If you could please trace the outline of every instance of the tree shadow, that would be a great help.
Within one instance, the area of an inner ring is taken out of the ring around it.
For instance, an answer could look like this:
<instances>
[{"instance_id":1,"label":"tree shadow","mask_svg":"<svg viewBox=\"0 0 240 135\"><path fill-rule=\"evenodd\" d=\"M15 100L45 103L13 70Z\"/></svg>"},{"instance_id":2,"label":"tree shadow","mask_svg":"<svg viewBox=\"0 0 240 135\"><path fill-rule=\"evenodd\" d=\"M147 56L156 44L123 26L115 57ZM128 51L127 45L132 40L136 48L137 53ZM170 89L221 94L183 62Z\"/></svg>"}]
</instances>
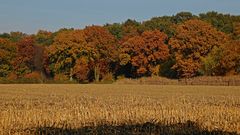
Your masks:
<instances>
[{"instance_id":1,"label":"tree shadow","mask_svg":"<svg viewBox=\"0 0 240 135\"><path fill-rule=\"evenodd\" d=\"M84 134L91 135L237 135L237 132L229 132L218 130L209 131L206 129L202 129L198 124L191 121L187 121L186 123L171 124L167 125L151 123L152 122L147 122L143 124L125 125L125 124L117 126L114 126L106 124L95 126L87 126L82 128L74 129L69 128L65 127L66 128L43 127L38 127L31 131L32 134L41 135L86 135Z\"/></svg>"}]
</instances>

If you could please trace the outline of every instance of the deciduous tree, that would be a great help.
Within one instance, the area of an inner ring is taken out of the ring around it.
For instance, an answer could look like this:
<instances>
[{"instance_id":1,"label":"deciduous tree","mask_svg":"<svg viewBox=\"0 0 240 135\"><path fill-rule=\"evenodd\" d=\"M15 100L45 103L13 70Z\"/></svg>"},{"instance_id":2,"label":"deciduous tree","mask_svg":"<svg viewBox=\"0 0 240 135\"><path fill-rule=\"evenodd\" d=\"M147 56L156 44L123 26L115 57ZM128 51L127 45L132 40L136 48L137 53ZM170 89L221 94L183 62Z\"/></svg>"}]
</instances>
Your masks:
<instances>
[{"instance_id":1,"label":"deciduous tree","mask_svg":"<svg viewBox=\"0 0 240 135\"><path fill-rule=\"evenodd\" d=\"M0 78L2 77L6 77L10 74L9 73L13 71L12 61L15 57L16 53L16 48L15 44L10 41L9 40L4 38L0 38Z\"/></svg>"},{"instance_id":2,"label":"deciduous tree","mask_svg":"<svg viewBox=\"0 0 240 135\"><path fill-rule=\"evenodd\" d=\"M156 29L167 34L169 38L173 36L175 32L175 25L171 20L172 18L168 16L163 16L165 17L155 17L148 21L143 22L143 24L142 24L145 30L156 30Z\"/></svg>"},{"instance_id":3,"label":"deciduous tree","mask_svg":"<svg viewBox=\"0 0 240 135\"><path fill-rule=\"evenodd\" d=\"M160 66L161 63L168 59L169 55L169 51L168 47L165 43L166 38L167 40L167 35L163 33L158 30L153 30L155 31L146 31L139 36L136 36L129 39L121 45L121 51L120 60L122 65L127 65L128 63L131 64L131 68L133 68L133 74L136 76L150 75L154 74L158 74Z\"/></svg>"},{"instance_id":4,"label":"deciduous tree","mask_svg":"<svg viewBox=\"0 0 240 135\"><path fill-rule=\"evenodd\" d=\"M52 44L53 42L53 41L55 34L54 34L51 32L43 30L39 30L35 36L36 42L38 45L44 46L48 46Z\"/></svg>"},{"instance_id":5,"label":"deciduous tree","mask_svg":"<svg viewBox=\"0 0 240 135\"><path fill-rule=\"evenodd\" d=\"M71 30L67 31L63 31L58 33L54 40L53 44L46 48L44 54L44 66L47 73L52 75L53 76L56 74L64 74L71 79L73 75L73 67L75 66L76 60L80 58L83 55L88 55L88 52L85 47L86 47L87 41L86 43L84 32L81 30Z\"/></svg>"},{"instance_id":6,"label":"deciduous tree","mask_svg":"<svg viewBox=\"0 0 240 135\"><path fill-rule=\"evenodd\" d=\"M35 42L33 37L29 36L27 37L25 37L18 42L17 43L17 52L16 57L13 63L15 72L16 72L18 76L22 76L33 71L34 67L34 53L35 55L34 44Z\"/></svg>"},{"instance_id":7,"label":"deciduous tree","mask_svg":"<svg viewBox=\"0 0 240 135\"><path fill-rule=\"evenodd\" d=\"M225 33L228 33L229 34L233 32L233 19L234 17L228 14L224 14L213 11L205 13L203 13L199 15L199 17L200 19L208 22L214 26L216 28L221 31Z\"/></svg>"},{"instance_id":8,"label":"deciduous tree","mask_svg":"<svg viewBox=\"0 0 240 135\"><path fill-rule=\"evenodd\" d=\"M176 63L173 67L178 73L179 77L191 77L195 76L199 74L199 70L201 66L201 59L202 57L206 57L211 50L215 47L219 47L226 43L228 40L228 36L212 27L211 25L203 21L195 19L187 21L184 23L179 25L176 29L176 33L174 37L170 39L169 43L174 52L175 57L176 59Z\"/></svg>"},{"instance_id":9,"label":"deciduous tree","mask_svg":"<svg viewBox=\"0 0 240 135\"><path fill-rule=\"evenodd\" d=\"M223 56L221 62L221 64L222 68L226 71L223 73L231 75L235 74L239 74L240 72L240 40L233 40L229 42L223 46Z\"/></svg>"},{"instance_id":10,"label":"deciduous tree","mask_svg":"<svg viewBox=\"0 0 240 135\"><path fill-rule=\"evenodd\" d=\"M90 63L92 66L94 74L95 81L97 81L97 83L104 73L105 72L107 73L110 68L110 63L116 61L117 57L117 43L115 38L108 30L103 27L99 26L89 26L84 29L84 32L86 36L87 47L91 50L90 53Z\"/></svg>"},{"instance_id":11,"label":"deciduous tree","mask_svg":"<svg viewBox=\"0 0 240 135\"><path fill-rule=\"evenodd\" d=\"M73 73L74 77L80 82L82 82L90 79L87 77L89 77L90 69L91 68L89 64L89 59L86 57L79 57L81 58L77 59L75 66L74 64Z\"/></svg>"}]
</instances>

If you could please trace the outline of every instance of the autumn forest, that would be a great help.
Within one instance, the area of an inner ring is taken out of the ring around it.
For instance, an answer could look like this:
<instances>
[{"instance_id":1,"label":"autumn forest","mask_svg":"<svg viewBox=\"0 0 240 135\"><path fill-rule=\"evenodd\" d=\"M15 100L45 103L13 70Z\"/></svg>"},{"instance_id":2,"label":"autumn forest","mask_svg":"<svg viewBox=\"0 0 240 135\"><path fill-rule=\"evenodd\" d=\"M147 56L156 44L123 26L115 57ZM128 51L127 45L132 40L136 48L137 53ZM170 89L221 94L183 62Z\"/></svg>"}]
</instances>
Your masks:
<instances>
[{"instance_id":1,"label":"autumn forest","mask_svg":"<svg viewBox=\"0 0 240 135\"><path fill-rule=\"evenodd\" d=\"M0 33L0 80L7 81L42 81L46 80L61 81L74 81L80 83L96 82L114 79L115 80L122 77L127 78L135 78L155 76L160 76L173 79L184 78L190 78L198 76L227 76L240 74L240 16L219 13L214 11L195 15L189 12L181 12L176 15L157 17L141 22L129 19L123 23L106 24L102 26L90 25L82 29L68 29L64 28L55 32L51 32L44 30L40 30L35 34L27 34L20 32Z\"/></svg>"}]
</instances>

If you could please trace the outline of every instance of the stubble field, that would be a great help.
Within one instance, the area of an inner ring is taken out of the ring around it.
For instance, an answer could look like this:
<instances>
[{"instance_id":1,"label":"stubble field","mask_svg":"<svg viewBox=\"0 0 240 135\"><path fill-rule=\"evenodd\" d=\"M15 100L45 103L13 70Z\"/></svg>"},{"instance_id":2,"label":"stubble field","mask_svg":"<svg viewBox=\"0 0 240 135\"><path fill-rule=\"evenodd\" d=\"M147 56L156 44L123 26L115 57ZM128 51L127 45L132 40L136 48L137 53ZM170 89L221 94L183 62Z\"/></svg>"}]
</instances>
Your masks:
<instances>
[{"instance_id":1,"label":"stubble field","mask_svg":"<svg viewBox=\"0 0 240 135\"><path fill-rule=\"evenodd\" d=\"M87 85L65 84L61 85L49 84L50 85L43 84L33 85L35 84L15 85L0 85L0 134L64 134L240 134L240 87L210 86L176 86L146 85L119 85L115 84L105 85L95 85L91 84Z\"/></svg>"}]
</instances>

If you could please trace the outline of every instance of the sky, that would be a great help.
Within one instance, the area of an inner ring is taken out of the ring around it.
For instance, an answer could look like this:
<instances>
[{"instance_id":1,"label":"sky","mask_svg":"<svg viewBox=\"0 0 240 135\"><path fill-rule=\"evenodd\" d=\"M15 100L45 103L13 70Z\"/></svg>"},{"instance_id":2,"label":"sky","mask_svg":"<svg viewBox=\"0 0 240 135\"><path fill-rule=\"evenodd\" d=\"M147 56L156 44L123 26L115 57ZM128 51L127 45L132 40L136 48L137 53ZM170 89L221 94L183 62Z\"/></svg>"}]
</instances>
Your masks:
<instances>
[{"instance_id":1,"label":"sky","mask_svg":"<svg viewBox=\"0 0 240 135\"><path fill-rule=\"evenodd\" d=\"M208 11L215 11L223 13L229 13L235 15L240 15L240 0L0 0L0 33L7 32L15 31L19 31L30 34L35 34L39 29L44 30L55 31L61 28L84 28L85 26L94 24L97 25L102 25L106 23L123 22L129 18L134 19L138 21L142 21L150 19L153 17L167 15L173 15L179 12L184 11L188 11L194 14L204 13Z\"/></svg>"}]
</instances>

